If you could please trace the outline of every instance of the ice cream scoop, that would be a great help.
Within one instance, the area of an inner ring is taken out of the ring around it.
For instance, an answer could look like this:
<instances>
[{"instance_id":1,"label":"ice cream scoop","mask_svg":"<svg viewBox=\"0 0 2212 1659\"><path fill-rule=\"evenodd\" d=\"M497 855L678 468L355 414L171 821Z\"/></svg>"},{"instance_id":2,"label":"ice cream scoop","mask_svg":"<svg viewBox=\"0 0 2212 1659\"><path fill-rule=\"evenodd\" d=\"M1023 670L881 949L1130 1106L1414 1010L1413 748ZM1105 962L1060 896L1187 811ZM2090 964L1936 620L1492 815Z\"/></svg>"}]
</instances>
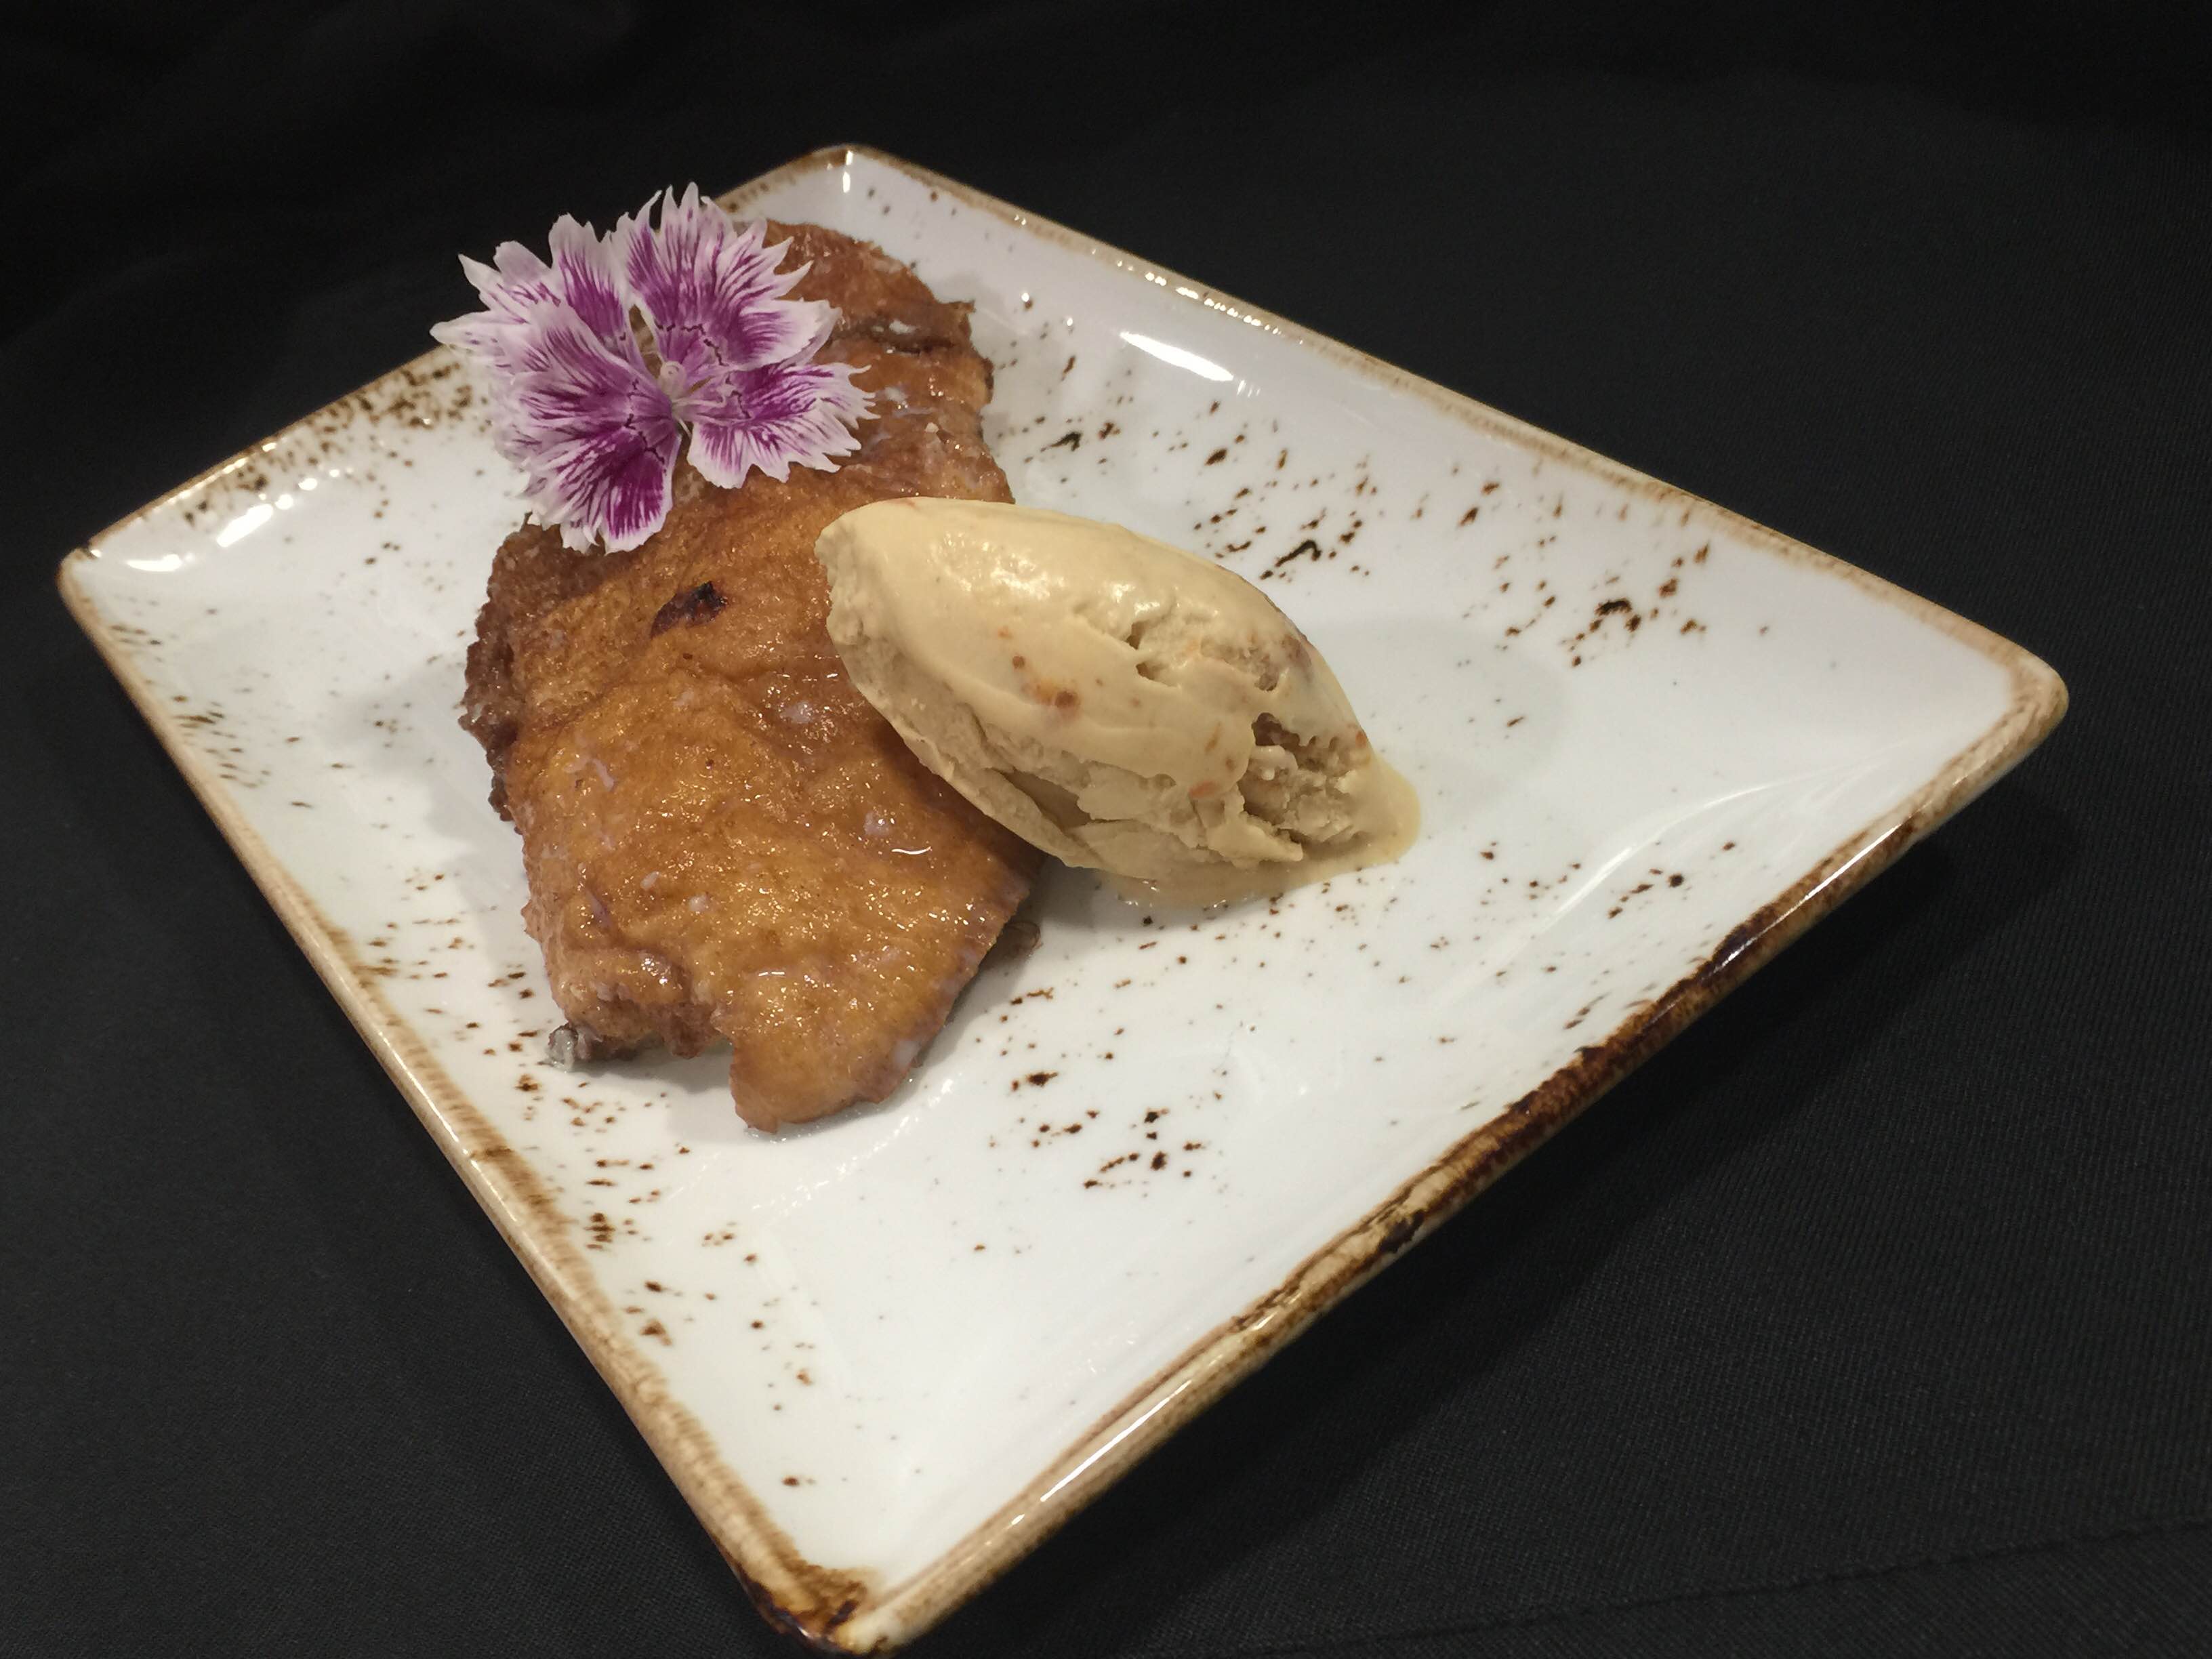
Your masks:
<instances>
[{"instance_id":1,"label":"ice cream scoop","mask_svg":"<svg viewBox=\"0 0 2212 1659\"><path fill-rule=\"evenodd\" d=\"M1000 823L1069 864L1098 868L1199 904L1281 888L1397 856L1419 827L1412 788L1375 753L1336 678L1305 635L1255 586L1215 563L1115 525L1000 503L906 497L848 512L823 532L815 550L830 580L830 632L854 684L931 769Z\"/></svg>"}]
</instances>

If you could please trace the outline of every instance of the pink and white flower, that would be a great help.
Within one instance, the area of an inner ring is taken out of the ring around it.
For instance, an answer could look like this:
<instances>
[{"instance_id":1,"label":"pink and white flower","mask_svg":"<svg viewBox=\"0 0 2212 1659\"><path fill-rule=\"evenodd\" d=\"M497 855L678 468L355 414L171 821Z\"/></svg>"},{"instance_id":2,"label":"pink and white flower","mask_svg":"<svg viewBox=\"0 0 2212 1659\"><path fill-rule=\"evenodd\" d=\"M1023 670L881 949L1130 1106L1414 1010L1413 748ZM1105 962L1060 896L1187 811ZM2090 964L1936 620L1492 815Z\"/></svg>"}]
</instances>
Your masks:
<instances>
[{"instance_id":1,"label":"pink and white flower","mask_svg":"<svg viewBox=\"0 0 2212 1659\"><path fill-rule=\"evenodd\" d=\"M787 244L766 245L760 224L739 227L693 185L680 197L661 191L604 237L565 215L550 234L550 264L512 241L497 249L492 267L464 258L464 270L483 301L483 310L435 326L433 336L474 360L491 385L494 442L524 473L526 499L571 547L635 548L665 522L678 449L688 431L691 464L712 483L736 488L756 469L781 482L795 465L826 470L858 446L852 429L866 412L867 395L851 385L852 367L815 361L836 320L828 306L787 297L805 269L779 271Z\"/></svg>"}]
</instances>

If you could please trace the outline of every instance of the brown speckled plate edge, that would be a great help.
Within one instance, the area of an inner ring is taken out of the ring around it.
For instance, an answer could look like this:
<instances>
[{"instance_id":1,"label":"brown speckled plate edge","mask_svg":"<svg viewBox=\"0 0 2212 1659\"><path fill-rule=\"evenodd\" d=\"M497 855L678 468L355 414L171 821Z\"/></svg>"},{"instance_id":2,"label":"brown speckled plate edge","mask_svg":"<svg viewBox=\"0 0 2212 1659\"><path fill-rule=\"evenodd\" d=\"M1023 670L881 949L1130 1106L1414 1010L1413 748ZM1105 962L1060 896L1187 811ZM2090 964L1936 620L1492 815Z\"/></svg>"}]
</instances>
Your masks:
<instances>
[{"instance_id":1,"label":"brown speckled plate edge","mask_svg":"<svg viewBox=\"0 0 2212 1659\"><path fill-rule=\"evenodd\" d=\"M1729 933L1707 958L1644 1009L1450 1151L1308 1260L1273 1291L1205 1338L1093 1425L1024 1491L927 1570L887 1589L802 1558L732 1471L615 1316L532 1176L382 996L362 960L252 830L74 577L82 548L57 573L62 597L349 1018L644 1435L770 1622L823 1649L869 1651L911 1639L996 1577L1155 1447L1537 1146L2029 752L2063 718L2068 694L2055 672L2017 645L1880 578L1421 378L918 167L865 147L837 145L802 156L720 198L736 209L796 177L866 157L1009 223L1111 266L1164 276L1195 304L1249 319L1319 356L1430 403L1440 414L1557 459L1614 486L1716 515L1751 543L1845 580L1980 652L2008 672L2012 695L2004 715L1933 775L1900 810L1863 828ZM121 520L97 542L253 456L255 445ZM383 378L404 377L434 351Z\"/></svg>"}]
</instances>

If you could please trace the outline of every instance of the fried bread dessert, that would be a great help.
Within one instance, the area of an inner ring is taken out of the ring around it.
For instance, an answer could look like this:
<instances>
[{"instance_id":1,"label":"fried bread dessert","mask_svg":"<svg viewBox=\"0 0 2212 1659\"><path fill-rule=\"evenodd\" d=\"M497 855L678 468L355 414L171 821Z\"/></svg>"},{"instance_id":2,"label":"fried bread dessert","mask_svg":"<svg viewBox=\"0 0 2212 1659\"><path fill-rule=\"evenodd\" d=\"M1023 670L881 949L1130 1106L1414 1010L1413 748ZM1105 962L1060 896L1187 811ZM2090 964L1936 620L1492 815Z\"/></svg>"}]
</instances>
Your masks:
<instances>
[{"instance_id":1,"label":"fried bread dessert","mask_svg":"<svg viewBox=\"0 0 2212 1659\"><path fill-rule=\"evenodd\" d=\"M559 1041L577 1059L629 1054L658 1042L682 1056L729 1041L731 1091L745 1121L769 1130L885 1096L910 1069L1029 888L1038 855L931 773L850 682L826 631L830 590L813 550L821 530L849 509L898 495L1011 499L980 432L992 371L970 342L965 306L940 303L911 270L873 247L814 225L769 225L769 240L790 239L785 267L811 262L792 297L827 301L839 316L821 358L853 364L872 403L855 452L832 471L794 467L785 483L756 471L737 489L717 488L680 463L665 525L629 552L570 551L556 529L526 523L498 549L469 659L462 725L482 742L493 772L492 802L521 833L529 894L524 920L543 950L553 995L568 1022Z\"/></svg>"}]
</instances>

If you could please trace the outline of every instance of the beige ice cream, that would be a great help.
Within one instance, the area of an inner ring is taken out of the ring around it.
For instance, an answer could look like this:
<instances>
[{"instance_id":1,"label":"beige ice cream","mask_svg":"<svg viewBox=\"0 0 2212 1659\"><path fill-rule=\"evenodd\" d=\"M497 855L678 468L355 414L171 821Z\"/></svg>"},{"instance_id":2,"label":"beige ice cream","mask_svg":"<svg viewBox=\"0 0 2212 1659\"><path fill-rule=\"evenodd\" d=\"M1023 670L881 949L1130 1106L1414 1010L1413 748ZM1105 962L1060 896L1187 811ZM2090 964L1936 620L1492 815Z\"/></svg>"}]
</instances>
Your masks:
<instances>
[{"instance_id":1,"label":"beige ice cream","mask_svg":"<svg viewBox=\"0 0 2212 1659\"><path fill-rule=\"evenodd\" d=\"M1376 756L1335 677L1310 642L1258 588L1214 563L1113 525L1000 503L911 498L873 502L833 521L816 544L832 589L829 629L854 683L931 769L1000 823L1069 864L1097 867L1195 903L1271 890L1396 856L1413 837L1419 812L1410 786Z\"/></svg>"}]
</instances>

